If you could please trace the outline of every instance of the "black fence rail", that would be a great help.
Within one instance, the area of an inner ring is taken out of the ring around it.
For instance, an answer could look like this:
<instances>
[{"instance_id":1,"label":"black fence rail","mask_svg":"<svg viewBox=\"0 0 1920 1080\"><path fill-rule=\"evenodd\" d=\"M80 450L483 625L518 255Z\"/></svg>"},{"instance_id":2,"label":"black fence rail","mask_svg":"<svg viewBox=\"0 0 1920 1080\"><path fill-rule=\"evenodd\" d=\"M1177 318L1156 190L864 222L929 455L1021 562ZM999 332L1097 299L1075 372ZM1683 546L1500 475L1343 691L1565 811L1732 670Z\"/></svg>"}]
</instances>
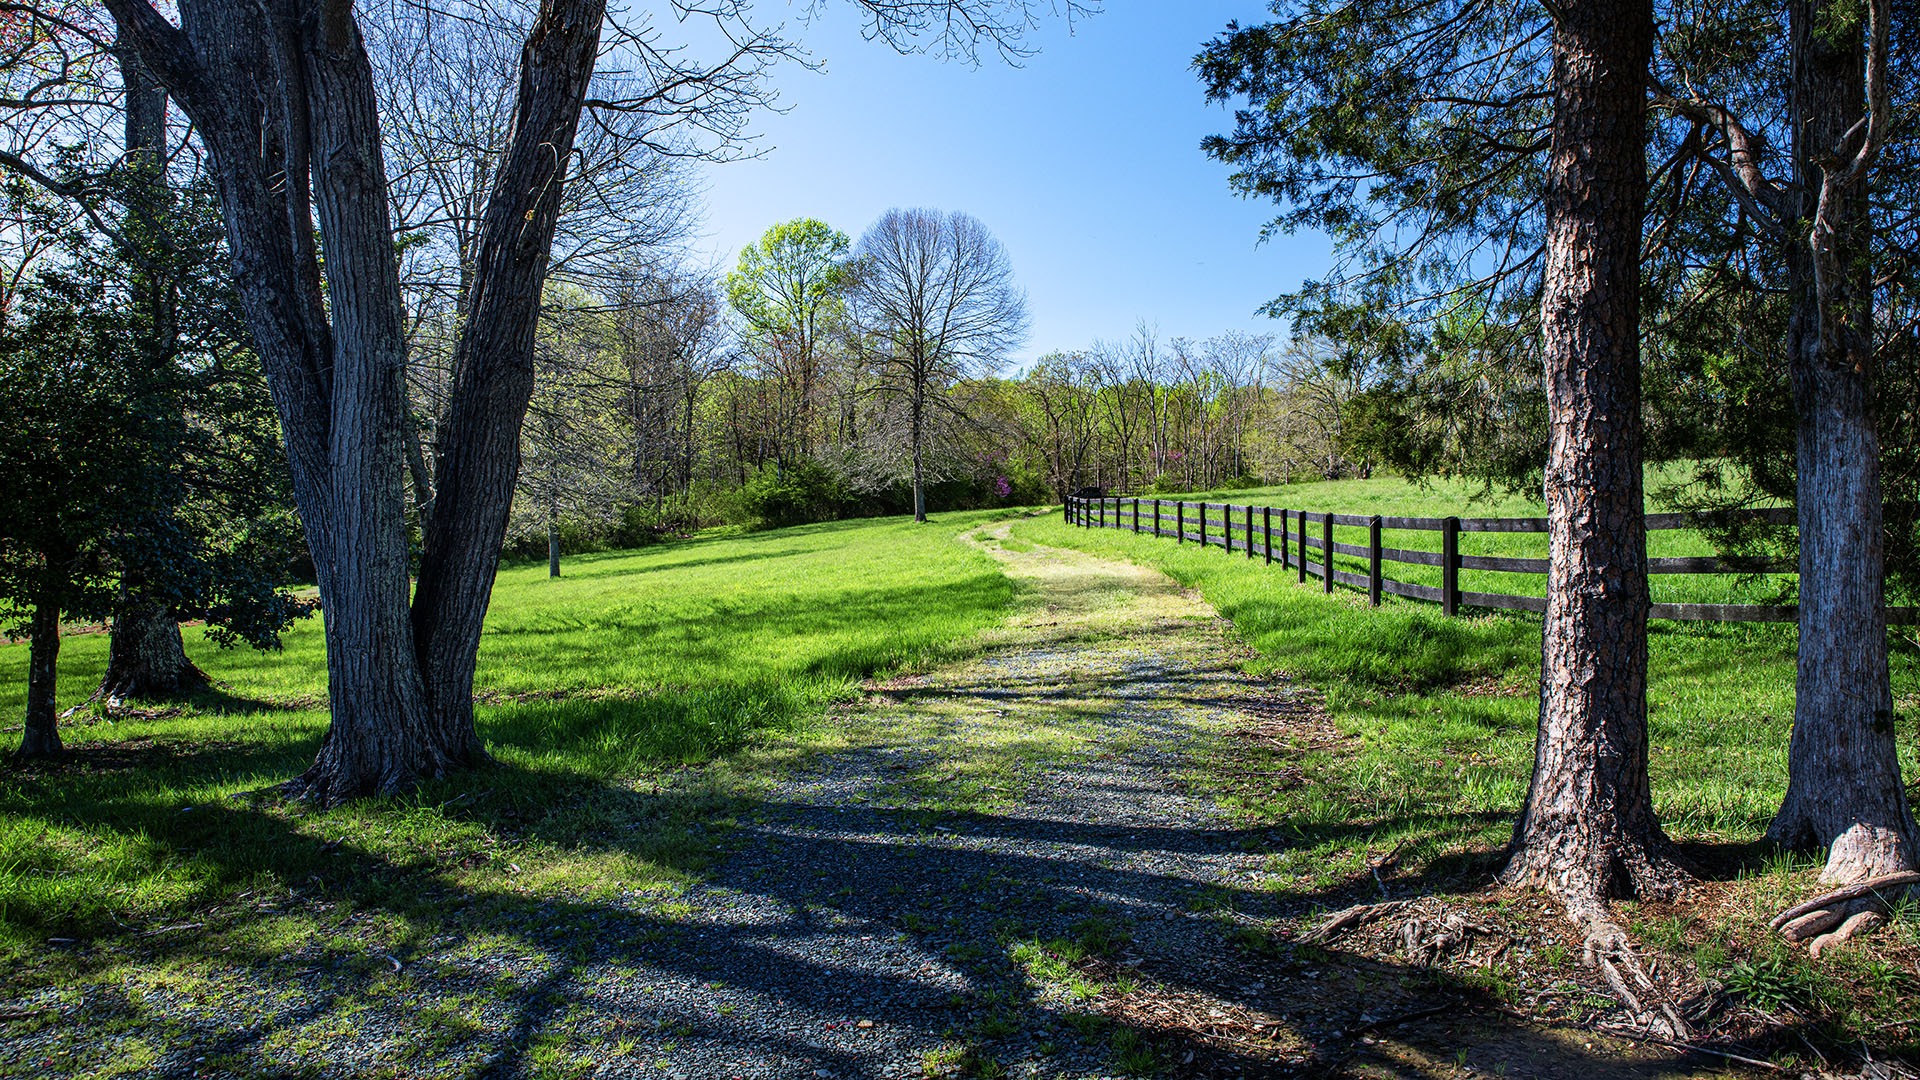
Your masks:
<instances>
[{"instance_id":1,"label":"black fence rail","mask_svg":"<svg viewBox=\"0 0 1920 1080\"><path fill-rule=\"evenodd\" d=\"M1337 583L1367 592L1376 607L1384 594L1440 603L1449 617L1466 607L1545 612L1547 599L1531 595L1461 590L1460 570L1545 575L1550 562L1543 558L1461 554L1459 539L1461 533L1547 533L1547 518L1443 518L1349 515L1259 506L1114 497L1068 498L1063 511L1066 522L1087 527L1113 528L1236 551L1295 572L1300 583L1314 576L1330 594ZM1795 622L1799 610L1790 605L1693 604L1652 603L1649 617L1669 620L1731 622ZM1706 556L1650 557L1649 574L1719 574L1794 573L1797 567L1783 560ZM1648 531L1700 528L1733 520L1769 524L1795 524L1794 509L1743 510L1722 514L1668 513L1644 515ZM1395 580L1382 572L1387 562L1439 567L1443 584L1437 587ZM1383 530L1440 532L1440 551L1384 547ZM1335 542L1336 527L1367 528L1369 541L1364 545ZM1920 623L1920 608L1889 608L1889 624ZM1336 554L1366 560L1366 573L1342 570L1333 565Z\"/></svg>"}]
</instances>

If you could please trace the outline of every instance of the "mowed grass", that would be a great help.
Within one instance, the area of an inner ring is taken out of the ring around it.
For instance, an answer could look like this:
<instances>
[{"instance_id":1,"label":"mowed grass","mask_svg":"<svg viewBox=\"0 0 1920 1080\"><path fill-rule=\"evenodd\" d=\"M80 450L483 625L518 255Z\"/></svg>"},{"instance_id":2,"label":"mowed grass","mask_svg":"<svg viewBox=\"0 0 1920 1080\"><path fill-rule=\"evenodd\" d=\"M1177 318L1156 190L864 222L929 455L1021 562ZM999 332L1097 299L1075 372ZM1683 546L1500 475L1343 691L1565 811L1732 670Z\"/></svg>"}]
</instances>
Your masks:
<instances>
[{"instance_id":1,"label":"mowed grass","mask_svg":"<svg viewBox=\"0 0 1920 1080\"><path fill-rule=\"evenodd\" d=\"M992 560L956 540L957 533L993 514L951 515L925 527L895 518L698 539L653 549L567 559L561 580L548 580L544 564L503 570L493 595L477 680L480 731L499 763L401 798L322 812L257 794L309 765L326 726L323 632L317 619L295 628L278 654L215 650L189 629L189 651L222 687L182 707L112 717L83 710L63 730L69 762L0 772L0 937L15 956L52 936L81 936L150 924L235 898L338 890L355 902L412 912L442 892L593 893L671 883L697 868L704 847L686 832L753 780L757 734L798 730L868 676L932 664L966 649L980 629L1000 620L1014 588ZM61 707L82 703L99 678L108 639L98 633L68 638L60 659ZM25 645L0 646L0 711L17 721L24 707ZM687 773L683 767L720 758L716 767Z\"/></svg>"},{"instance_id":2,"label":"mowed grass","mask_svg":"<svg viewBox=\"0 0 1920 1080\"><path fill-rule=\"evenodd\" d=\"M1388 596L1376 610L1362 593L1341 585L1327 597L1318 579L1219 549L1131 533L1131 510L1124 530L1069 528L1057 515L1016 524L1015 537L1138 560L1200 590L1259 652L1254 667L1286 674L1323 690L1329 715L1359 751L1319 754L1318 766L1348 771L1343 790L1361 804L1324 802L1289 812L1307 823L1365 815L1383 821L1484 821L1479 840L1499 840L1526 792L1536 717L1540 635L1538 615L1474 610L1448 620L1437 604ZM1785 788L1785 749L1793 708L1795 630L1791 625L1652 622L1650 634L1650 731L1656 807L1676 837L1724 843L1750 841L1763 831ZM1417 486L1389 477L1204 495L1205 502L1230 501L1345 513L1417 516L1534 516L1543 512L1539 503L1514 496L1471 503L1467 484ZM1656 600L1752 604L1767 587L1732 575L1656 576ZM1466 552L1545 556L1544 536L1475 533L1461 538ZM1895 636L1894 695L1910 711L1920 702L1920 670L1911 641ZM1465 589L1539 594L1535 575L1462 574ZM1712 547L1695 533L1655 533L1658 554L1709 554ZM1438 550L1437 533L1405 533L1384 543ZM1416 571L1432 568L1388 564L1388 575L1427 584ZM1364 544L1365 530L1337 530L1336 540ZM1341 557L1335 566L1363 573L1365 562ZM1903 753L1911 755L1914 740L1902 737Z\"/></svg>"},{"instance_id":3,"label":"mowed grass","mask_svg":"<svg viewBox=\"0 0 1920 1080\"><path fill-rule=\"evenodd\" d=\"M1319 692L1328 725L1283 727L1275 742L1248 743L1201 762L1192 782L1272 832L1265 885L1280 892L1318 891L1334 904L1377 898L1376 869L1398 896L1479 892L1494 872L1528 787L1536 728L1541 638L1539 615L1479 610L1448 620L1436 604L1387 596L1379 609L1346 585L1326 596L1319 581L1234 553L1116 530L1069 527L1057 514L1014 524L1016 538L1137 561L1199 591L1251 645L1250 671L1295 679ZM1772 850L1760 840L1783 795L1794 698L1796 629L1791 625L1654 621L1650 627L1649 733L1655 810L1693 868L1712 885L1678 906L1622 904L1623 916L1643 943L1736 988L1736 997L1764 1010L1774 1006L1738 988L1757 979L1809 1015L1830 1045L1920 1046L1920 907L1906 905L1891 926L1851 949L1813 961L1766 928L1770 916L1818 891L1819 860ZM1463 484L1418 488L1394 477L1207 495L1204 501L1266 504L1342 513L1423 516L1535 516L1540 505L1517 497L1470 505ZM1920 779L1913 725L1920 712L1920 650L1910 633L1894 633L1892 669L1902 767L1911 786ZM1655 599L1696 602L1764 602L1735 577L1700 576L1680 590L1656 579ZM1658 554L1705 554L1712 550L1698 536L1665 534L1674 544ZM1482 553L1545 555L1496 535ZM1515 991L1490 970L1488 989L1499 995ZM1525 592L1510 574L1497 591ZM1436 534L1407 545L1438 550ZM1304 932L1319 916L1308 914L1289 933ZM1495 906L1525 905L1524 898L1504 897Z\"/></svg>"},{"instance_id":4,"label":"mowed grass","mask_svg":"<svg viewBox=\"0 0 1920 1080\"><path fill-rule=\"evenodd\" d=\"M1219 544L1222 504L1370 516L1490 518L1543 517L1547 511L1538 497L1488 490L1468 481L1436 479L1420 485L1385 476L1375 480L1316 482L1277 487L1162 496L1162 527L1170 535L1174 529L1174 500L1184 500L1189 533L1198 531L1195 502L1208 503L1208 543ZM1654 603L1770 604L1791 602L1793 575L1763 574L1712 575L1654 573L1649 580ZM1462 555L1547 558L1549 538L1543 533L1460 533ZM1462 569L1459 587L1464 591L1543 597L1546 587L1545 575ZM1696 530L1650 530L1647 553L1654 558L1718 554L1711 541ZM1383 548L1440 552L1443 538L1439 531L1382 529ZM1383 560L1384 577L1436 589L1442 582L1439 567ZM1368 542L1367 527L1335 526L1335 542L1364 547ZM1243 552L1246 522L1243 510L1232 514L1231 537L1235 552ZM1106 516L1132 530L1131 497L1120 499L1117 511L1110 506ZM1366 559L1336 554L1335 569L1365 574ZM1649 469L1648 490L1668 487L1674 479L1661 470ZM1290 515L1285 546L1297 556L1297 519ZM1255 510L1255 546L1264 544L1264 517ZM1151 530L1151 504L1142 506L1142 530ZM1319 543L1321 525L1309 524L1308 540ZM1279 513L1274 513L1275 549L1281 546ZM1317 569L1320 551L1312 547L1308 560Z\"/></svg>"}]
</instances>

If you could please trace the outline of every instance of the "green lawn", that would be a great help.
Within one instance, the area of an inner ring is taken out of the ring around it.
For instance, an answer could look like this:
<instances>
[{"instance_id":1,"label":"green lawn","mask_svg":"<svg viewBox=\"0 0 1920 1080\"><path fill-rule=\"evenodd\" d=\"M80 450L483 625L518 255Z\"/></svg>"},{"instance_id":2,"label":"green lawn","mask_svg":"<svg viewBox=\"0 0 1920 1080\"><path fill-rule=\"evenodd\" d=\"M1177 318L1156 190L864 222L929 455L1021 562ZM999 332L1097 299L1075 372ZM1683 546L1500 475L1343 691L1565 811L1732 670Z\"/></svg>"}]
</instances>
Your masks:
<instances>
[{"instance_id":1,"label":"green lawn","mask_svg":"<svg viewBox=\"0 0 1920 1080\"><path fill-rule=\"evenodd\" d=\"M1396 892L1482 894L1526 794L1535 734L1540 643L1539 615L1476 610L1448 620L1437 604L1388 596L1377 610L1345 585L1328 597L1319 584L1245 556L1125 531L1069 527L1056 514L1015 524L1014 535L1028 542L1070 547L1150 565L1203 594L1253 647L1249 669L1293 678L1320 692L1332 732L1291 724L1275 744L1246 744L1197 767L1193 780L1281 839L1269 848L1270 889L1330 890L1370 899L1375 862L1395 862ZM1655 809L1694 867L1717 886L1678 906L1622 904L1622 914L1643 942L1739 989L1759 978L1805 1009L1832 1043L1908 1039L1920 1020L1920 1000L1906 972L1920 969L1920 912L1910 910L1868 944L1814 962L1765 928L1774 912L1817 891L1817 863L1758 844L1784 792L1786 748L1793 708L1795 629L1792 625L1655 621L1650 628L1649 728ZM1539 504L1510 497L1470 505L1464 484L1417 488L1394 477L1204 495L1206 500L1382 516L1536 516ZM1920 656L1910 632L1894 636L1893 676L1905 776L1920 781L1910 723L1920 708ZM1655 579L1659 601L1765 603L1765 586L1728 576ZM1482 553L1545 555L1544 536L1482 534L1470 538ZM1665 532L1653 546L1655 554L1707 554L1712 550L1696 536ZM1464 588L1521 593L1526 576L1489 574ZM1407 546L1438 550L1438 534L1412 533Z\"/></svg>"},{"instance_id":2,"label":"green lawn","mask_svg":"<svg viewBox=\"0 0 1920 1080\"><path fill-rule=\"evenodd\" d=\"M1491 518L1545 516L1545 506L1536 498L1506 493L1485 493L1478 485L1459 480L1434 480L1422 486L1385 476L1372 480L1304 483L1282 487L1216 491L1159 497L1164 503L1177 498L1187 501L1372 516ZM1654 603L1770 604L1791 602L1792 575L1731 575L1655 574L1649 579ZM1461 533L1460 550L1463 555L1546 558L1549 538L1543 533ZM1462 570L1459 587L1464 591L1544 596L1546 575ZM1708 538L1693 530L1658 530L1647 533L1649 557L1702 556L1718 553ZM1439 552L1443 541L1438 531L1382 529L1382 547ZM1383 576L1412 584L1438 588L1442 581L1439 567L1383 560ZM1365 547L1369 535L1365 527L1336 526L1335 542ZM1365 574L1365 559L1337 555L1335 569ZM1221 513L1216 509L1209 513L1208 541L1217 545ZM1236 552L1244 539L1245 517L1237 512L1232 523ZM1163 528L1171 534L1175 507L1163 506ZM1124 497L1120 503L1121 520L1131 529L1131 507ZM1649 488L1663 485L1662 474L1654 470L1649 477ZM1142 529L1150 529L1151 505L1143 506ZM1196 531L1194 507L1186 508L1189 531ZM1261 543L1262 517L1255 513L1256 545ZM1317 543L1321 535L1318 523L1309 526L1309 538ZM1319 551L1313 548L1309 560L1318 567Z\"/></svg>"},{"instance_id":3,"label":"green lawn","mask_svg":"<svg viewBox=\"0 0 1920 1080\"><path fill-rule=\"evenodd\" d=\"M1538 615L1479 611L1448 620L1436 603L1387 597L1378 610L1343 585L1329 598L1316 578L1297 584L1295 573L1227 552L1119 530L1070 528L1057 515L1018 524L1016 537L1110 554L1149 564L1202 591L1259 652L1256 666L1286 673L1325 691L1329 712L1343 730L1359 739L1363 752L1338 758L1375 802L1363 810L1385 819L1418 812L1502 820L1485 831L1492 838L1524 797L1534 731L1540 624ZM1704 840L1747 841L1764 829L1785 787L1785 742L1792 717L1795 631L1791 625L1655 622L1651 626L1650 720L1657 807L1675 835ZM1455 482L1422 487L1388 477L1193 496L1198 499L1347 513L1416 516L1535 516L1544 512L1539 502L1509 495L1471 503L1475 488ZM1657 601L1758 604L1773 586L1730 575L1656 576ZM1462 534L1462 549L1470 553L1545 556L1545 537L1535 534ZM1541 576L1462 572L1463 589L1540 594ZM1920 669L1910 643L1896 637L1895 692L1910 710L1920 689ZM1713 548L1696 533L1673 531L1652 534L1654 554L1710 554ZM1438 568L1388 564L1388 575L1423 584L1438 584ZM1439 550L1438 533L1387 533L1385 544ZM1339 529L1335 540L1364 544L1365 529ZM1335 566L1364 573L1364 561L1339 557ZM1329 804L1324 813L1347 814L1355 808Z\"/></svg>"},{"instance_id":4,"label":"green lawn","mask_svg":"<svg viewBox=\"0 0 1920 1080\"><path fill-rule=\"evenodd\" d=\"M582 845L608 827L602 808L640 788L672 788L683 798L654 800L648 809L665 826L699 817L701 794L673 788L676 766L738 751L759 731L793 728L876 673L939 661L1002 617L1013 587L992 560L955 540L957 532L995 514L953 514L922 527L898 518L696 539L647 550L570 558L557 582L539 565L507 569L497 582L479 660L479 726L500 765L387 806L376 802L323 813L243 795L290 778L310 763L326 724L323 640L317 620L297 627L279 654L217 650L188 630L189 652L223 687L180 710L109 719L82 712L62 734L75 754L69 764L0 772L0 933L16 948L52 933L84 933L114 921L144 920L237 894L280 891L326 877L343 842L391 872L369 875L363 899L373 900L387 877L403 909L420 886L413 873L446 874L479 885L611 887L672 878L698 856L674 827L622 833L618 844ZM95 633L66 640L60 666L62 707L83 702L100 676L107 639ZM25 645L0 646L0 710L18 719L24 707ZM511 860L499 857L504 833L518 837Z\"/></svg>"}]
</instances>

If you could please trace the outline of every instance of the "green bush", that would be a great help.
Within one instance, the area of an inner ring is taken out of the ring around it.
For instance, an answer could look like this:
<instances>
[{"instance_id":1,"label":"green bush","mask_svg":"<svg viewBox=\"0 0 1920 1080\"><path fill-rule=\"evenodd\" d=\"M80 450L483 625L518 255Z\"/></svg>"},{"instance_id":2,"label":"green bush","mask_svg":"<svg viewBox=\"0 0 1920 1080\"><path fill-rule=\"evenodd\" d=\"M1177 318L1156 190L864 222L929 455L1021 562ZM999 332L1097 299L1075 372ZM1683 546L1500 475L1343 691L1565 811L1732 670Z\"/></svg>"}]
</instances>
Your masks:
<instances>
[{"instance_id":1,"label":"green bush","mask_svg":"<svg viewBox=\"0 0 1920 1080\"><path fill-rule=\"evenodd\" d=\"M771 462L752 475L738 493L739 506L766 529L832 520L846 515L853 509L854 497L842 476L816 461L799 461L782 466Z\"/></svg>"}]
</instances>

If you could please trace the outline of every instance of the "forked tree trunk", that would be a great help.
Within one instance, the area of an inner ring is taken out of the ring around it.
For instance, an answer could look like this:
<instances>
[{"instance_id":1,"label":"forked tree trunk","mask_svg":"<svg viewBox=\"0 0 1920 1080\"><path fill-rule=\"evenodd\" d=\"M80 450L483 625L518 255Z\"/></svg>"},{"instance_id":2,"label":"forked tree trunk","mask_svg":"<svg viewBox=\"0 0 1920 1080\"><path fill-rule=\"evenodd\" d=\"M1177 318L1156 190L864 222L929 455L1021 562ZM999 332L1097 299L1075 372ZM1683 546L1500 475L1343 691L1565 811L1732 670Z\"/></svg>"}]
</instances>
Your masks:
<instances>
[{"instance_id":1,"label":"forked tree trunk","mask_svg":"<svg viewBox=\"0 0 1920 1080\"><path fill-rule=\"evenodd\" d=\"M435 458L435 506L425 528L412 620L435 743L465 763L488 759L474 726L473 683L482 628L496 573L519 469L521 430L534 387L535 330L577 126L597 54L606 0L544 0L523 52L513 141L499 167L486 209L476 256L472 314L456 348L454 383Z\"/></svg>"},{"instance_id":2,"label":"forked tree trunk","mask_svg":"<svg viewBox=\"0 0 1920 1080\"><path fill-rule=\"evenodd\" d=\"M1789 749L1789 789L1767 835L1788 848L1828 849L1822 881L1839 884L1920 866L1919 834L1903 785L1896 749L1884 606L1884 539L1874 385L1868 207L1864 183L1828 187L1825 219L1819 221L1824 159L1837 172L1834 149L1851 143L1866 110L1864 39L1857 19L1846 32L1832 3L1802 0L1791 6L1797 161L1806 163L1788 263L1794 308L1787 334L1797 418L1797 494L1799 537L1799 640L1795 714Z\"/></svg>"},{"instance_id":3,"label":"forked tree trunk","mask_svg":"<svg viewBox=\"0 0 1920 1080\"><path fill-rule=\"evenodd\" d=\"M1664 894L1682 879L1650 804L1646 721L1648 595L1642 476L1638 294L1642 212L1645 196L1645 92L1653 36L1650 0L1579 0L1564 6L1554 36L1555 111L1547 194L1547 256L1542 322L1551 428L1546 483L1551 549L1536 756L1527 802L1516 825L1505 881L1558 894L1573 914L1596 912L1607 897Z\"/></svg>"},{"instance_id":4,"label":"forked tree trunk","mask_svg":"<svg viewBox=\"0 0 1920 1080\"><path fill-rule=\"evenodd\" d=\"M27 704L22 741L15 756L22 759L57 757L64 751L57 727L56 690L57 660L60 644L60 607L57 590L44 586L36 600L31 620Z\"/></svg>"},{"instance_id":5,"label":"forked tree trunk","mask_svg":"<svg viewBox=\"0 0 1920 1080\"><path fill-rule=\"evenodd\" d=\"M211 686L210 678L186 656L179 625L164 606L134 594L122 600L111 629L106 671L94 695L96 699L162 700L200 691Z\"/></svg>"},{"instance_id":6,"label":"forked tree trunk","mask_svg":"<svg viewBox=\"0 0 1920 1080\"><path fill-rule=\"evenodd\" d=\"M314 557L326 627L332 722L315 764L292 786L321 804L397 790L487 758L473 726L471 691L475 656L519 464L518 437L532 386L532 336L577 120L597 51L605 0L543 0L524 49L514 132L489 201L475 264L470 311L456 349L454 390L434 469L434 501L425 526L419 586L410 605L403 472L406 403L399 288L370 64L349 3L252 5L180 0L181 24L174 27L145 0L105 0L117 26L190 116L205 140L227 225L236 287L280 414L296 499ZM310 221L316 222L325 245L324 290Z\"/></svg>"}]
</instances>

